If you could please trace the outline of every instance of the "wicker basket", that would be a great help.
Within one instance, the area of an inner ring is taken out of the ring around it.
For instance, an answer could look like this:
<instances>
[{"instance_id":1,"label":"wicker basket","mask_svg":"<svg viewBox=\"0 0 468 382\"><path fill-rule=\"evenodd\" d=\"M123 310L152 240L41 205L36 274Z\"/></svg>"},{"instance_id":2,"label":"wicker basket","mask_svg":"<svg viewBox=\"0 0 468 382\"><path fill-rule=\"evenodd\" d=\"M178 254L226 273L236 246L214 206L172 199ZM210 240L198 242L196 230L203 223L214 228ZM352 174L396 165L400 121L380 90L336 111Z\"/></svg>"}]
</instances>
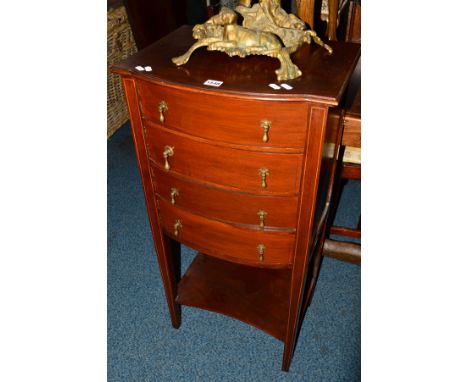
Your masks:
<instances>
[{"instance_id":1,"label":"wicker basket","mask_svg":"<svg viewBox=\"0 0 468 382\"><path fill-rule=\"evenodd\" d=\"M117 63L136 52L136 47L124 6L117 7L119 8L109 10L107 16L107 63L108 67L107 78L107 136L108 138L128 120L128 113L123 89L120 76L111 73L109 69L112 65Z\"/></svg>"}]
</instances>

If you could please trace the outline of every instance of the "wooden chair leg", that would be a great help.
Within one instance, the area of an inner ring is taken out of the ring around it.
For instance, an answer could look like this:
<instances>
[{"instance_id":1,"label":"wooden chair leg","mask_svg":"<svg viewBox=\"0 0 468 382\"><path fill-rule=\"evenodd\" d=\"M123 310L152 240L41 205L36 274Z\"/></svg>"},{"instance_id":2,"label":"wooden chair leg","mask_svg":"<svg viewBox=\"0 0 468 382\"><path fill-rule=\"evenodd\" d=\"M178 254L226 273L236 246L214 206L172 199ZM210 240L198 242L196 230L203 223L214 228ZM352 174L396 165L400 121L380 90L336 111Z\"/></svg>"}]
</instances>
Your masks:
<instances>
[{"instance_id":1,"label":"wooden chair leg","mask_svg":"<svg viewBox=\"0 0 468 382\"><path fill-rule=\"evenodd\" d=\"M337 0L328 0L328 19L326 35L329 40L336 41L337 39L336 31L337 29L338 11L339 1Z\"/></svg>"},{"instance_id":2,"label":"wooden chair leg","mask_svg":"<svg viewBox=\"0 0 468 382\"><path fill-rule=\"evenodd\" d=\"M311 29L314 29L314 18L315 0L301 0L297 11L299 18L301 19L309 25Z\"/></svg>"},{"instance_id":3,"label":"wooden chair leg","mask_svg":"<svg viewBox=\"0 0 468 382\"><path fill-rule=\"evenodd\" d=\"M330 227L332 226L336 216L339 204L344 187L346 181L342 177L343 167L343 163L342 163L345 147L341 145L340 150L338 157L336 172L335 171L334 189L332 192L330 207L330 215L328 219L328 224ZM327 237L329 233L328 231Z\"/></svg>"},{"instance_id":4,"label":"wooden chair leg","mask_svg":"<svg viewBox=\"0 0 468 382\"><path fill-rule=\"evenodd\" d=\"M327 239L324 245L324 255L344 261L359 265L361 264L361 248L360 244L353 243L349 242L344 242Z\"/></svg>"}]
</instances>

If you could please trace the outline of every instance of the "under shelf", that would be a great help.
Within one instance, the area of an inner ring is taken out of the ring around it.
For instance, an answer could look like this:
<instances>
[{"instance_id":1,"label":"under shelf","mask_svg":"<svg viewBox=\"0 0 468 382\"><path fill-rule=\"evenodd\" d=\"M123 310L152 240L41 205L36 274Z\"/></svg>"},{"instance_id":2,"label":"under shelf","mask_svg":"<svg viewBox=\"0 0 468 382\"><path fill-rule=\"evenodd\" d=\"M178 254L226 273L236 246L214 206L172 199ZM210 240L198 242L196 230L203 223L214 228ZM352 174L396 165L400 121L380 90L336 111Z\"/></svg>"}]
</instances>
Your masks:
<instances>
[{"instance_id":1,"label":"under shelf","mask_svg":"<svg viewBox=\"0 0 468 382\"><path fill-rule=\"evenodd\" d=\"M274 269L258 268L226 261L199 253L195 258L178 285L178 294L175 301L179 304L196 307L220 313L235 318L260 329L280 340L284 341L289 310L289 299L291 275L291 268Z\"/></svg>"}]
</instances>

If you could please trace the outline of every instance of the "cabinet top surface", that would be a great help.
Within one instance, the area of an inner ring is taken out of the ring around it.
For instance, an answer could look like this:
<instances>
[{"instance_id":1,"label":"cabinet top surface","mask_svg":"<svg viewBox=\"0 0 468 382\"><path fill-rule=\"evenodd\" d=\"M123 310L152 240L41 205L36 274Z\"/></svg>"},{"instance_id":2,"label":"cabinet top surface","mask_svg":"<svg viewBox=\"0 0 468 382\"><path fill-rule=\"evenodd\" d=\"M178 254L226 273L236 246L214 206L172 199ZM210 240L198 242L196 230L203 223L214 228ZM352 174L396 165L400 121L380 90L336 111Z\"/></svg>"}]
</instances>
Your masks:
<instances>
[{"instance_id":1,"label":"cabinet top surface","mask_svg":"<svg viewBox=\"0 0 468 382\"><path fill-rule=\"evenodd\" d=\"M285 99L306 99L329 105L337 105L344 91L360 55L360 44L329 42L334 51L330 56L325 49L315 44L305 44L291 56L292 60L302 71L302 76L293 80L277 82L275 71L281 65L277 59L265 56L230 57L223 52L207 51L205 47L197 49L186 64L178 67L170 59L183 54L196 41L192 37L192 26L182 26L170 34L113 67L112 71L125 76L133 76L155 82L186 87L208 92L222 92L258 98ZM209 79L223 82L221 86L215 87L203 84ZM270 87L271 83L279 85L285 83L291 86L290 90L281 88L277 90ZM137 71L136 66L151 66L152 72Z\"/></svg>"}]
</instances>

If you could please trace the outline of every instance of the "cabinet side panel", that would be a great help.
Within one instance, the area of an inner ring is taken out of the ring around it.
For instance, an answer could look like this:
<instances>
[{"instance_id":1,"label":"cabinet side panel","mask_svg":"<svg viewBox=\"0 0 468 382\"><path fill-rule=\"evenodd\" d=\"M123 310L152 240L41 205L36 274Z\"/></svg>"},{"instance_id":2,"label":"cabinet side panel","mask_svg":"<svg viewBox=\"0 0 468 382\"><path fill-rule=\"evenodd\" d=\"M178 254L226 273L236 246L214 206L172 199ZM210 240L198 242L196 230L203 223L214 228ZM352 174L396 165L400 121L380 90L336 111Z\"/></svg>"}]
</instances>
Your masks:
<instances>
[{"instance_id":1,"label":"cabinet side panel","mask_svg":"<svg viewBox=\"0 0 468 382\"><path fill-rule=\"evenodd\" d=\"M142 182L149 219L160 270L173 326L180 327L181 306L174 301L177 293L177 276L180 272L178 268L180 261L174 256L180 256L180 253L172 253L178 251L171 251L171 243L164 235L161 227L150 175L149 161L147 156L140 113L138 103L138 97L134 80L130 78L123 78L123 82L125 91L130 118L133 138Z\"/></svg>"},{"instance_id":2,"label":"cabinet side panel","mask_svg":"<svg viewBox=\"0 0 468 382\"><path fill-rule=\"evenodd\" d=\"M306 274L308 265L309 252L312 243L313 221L314 212L316 207L316 198L319 181L322 153L325 137L327 117L327 108L311 107L308 130L305 151L305 157L303 166L297 228L297 238L296 242L291 285L289 315L283 357L283 370L287 371L289 368L297 337L299 326L300 315L304 294Z\"/></svg>"},{"instance_id":3,"label":"cabinet side panel","mask_svg":"<svg viewBox=\"0 0 468 382\"><path fill-rule=\"evenodd\" d=\"M325 136L325 140L322 149L322 156L320 168L320 174L317 192L314 218L313 243L312 248L317 242L321 232L324 228L329 214L329 210L336 169L337 160L339 152L341 137L343 132L342 117L342 111L338 108L329 109L327 120Z\"/></svg>"},{"instance_id":4,"label":"cabinet side panel","mask_svg":"<svg viewBox=\"0 0 468 382\"><path fill-rule=\"evenodd\" d=\"M332 193L335 182L337 167L337 160L339 155L341 144L341 139L343 132L343 108L338 108L328 109L328 114L325 135L325 140L322 148L322 152L320 170L320 174L317 192L312 235L312 244L310 245L309 262L304 283L305 287L301 310L301 320L310 304L318 277L323 255L323 245L329 220L332 214L331 207L331 203Z\"/></svg>"}]
</instances>

